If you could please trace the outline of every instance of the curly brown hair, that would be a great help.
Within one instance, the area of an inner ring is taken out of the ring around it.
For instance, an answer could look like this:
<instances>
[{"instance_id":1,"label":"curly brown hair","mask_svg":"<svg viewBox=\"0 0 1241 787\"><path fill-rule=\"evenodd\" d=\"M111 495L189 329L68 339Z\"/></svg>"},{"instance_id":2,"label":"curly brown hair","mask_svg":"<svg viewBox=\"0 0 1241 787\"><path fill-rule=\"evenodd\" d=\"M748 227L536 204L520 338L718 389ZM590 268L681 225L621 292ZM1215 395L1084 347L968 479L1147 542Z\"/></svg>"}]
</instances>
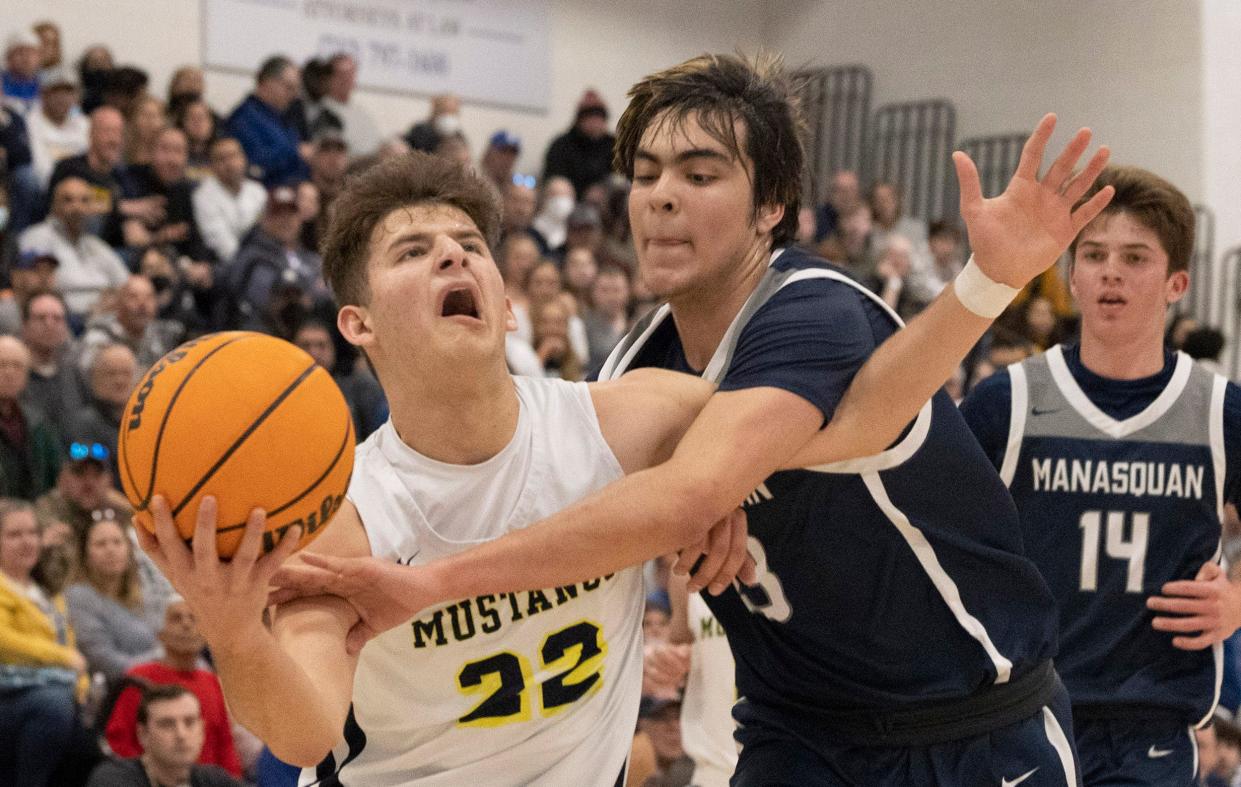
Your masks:
<instances>
[{"instance_id":1,"label":"curly brown hair","mask_svg":"<svg viewBox=\"0 0 1241 787\"><path fill-rule=\"evenodd\" d=\"M459 163L414 150L410 154L383 159L349 178L343 190L333 202L327 230L322 242L323 273L339 304L365 304L369 297L367 266L375 227L392 211L421 204L448 204L469 215L492 249L497 245L501 224L500 200L493 186Z\"/></svg>"}]
</instances>

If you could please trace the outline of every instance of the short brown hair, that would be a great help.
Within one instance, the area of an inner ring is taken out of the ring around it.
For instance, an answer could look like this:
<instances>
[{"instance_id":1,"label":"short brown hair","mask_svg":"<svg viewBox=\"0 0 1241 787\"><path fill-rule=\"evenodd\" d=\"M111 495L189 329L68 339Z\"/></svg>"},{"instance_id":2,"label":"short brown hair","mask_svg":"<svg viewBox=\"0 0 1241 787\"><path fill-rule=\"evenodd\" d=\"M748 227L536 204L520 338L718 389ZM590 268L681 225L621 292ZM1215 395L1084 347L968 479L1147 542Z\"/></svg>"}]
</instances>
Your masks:
<instances>
[{"instance_id":1,"label":"short brown hair","mask_svg":"<svg viewBox=\"0 0 1241 787\"><path fill-rule=\"evenodd\" d=\"M322 243L324 276L340 304L363 304L369 296L367 284L367 265L373 233L380 221L392 211L421 204L446 204L460 209L472 219L490 247L494 248L499 234L501 210L494 187L458 163L418 151L385 159L349 178L342 192L333 202L327 231Z\"/></svg>"},{"instance_id":2,"label":"short brown hair","mask_svg":"<svg viewBox=\"0 0 1241 787\"><path fill-rule=\"evenodd\" d=\"M1195 232L1195 216L1193 208L1187 197L1170 182L1144 169L1130 166L1110 166L1105 168L1077 205L1083 204L1102 188L1109 185L1114 187L1115 193L1102 215L1125 213L1155 233L1168 256L1168 274L1188 270L1193 252ZM1080 232L1070 245L1070 259L1074 258Z\"/></svg>"},{"instance_id":3,"label":"short brown hair","mask_svg":"<svg viewBox=\"0 0 1241 787\"><path fill-rule=\"evenodd\" d=\"M186 695L197 697L191 690L180 684L147 684L141 687L140 701L137 712L137 723L145 727L149 721L150 706L158 702L174 700Z\"/></svg>"},{"instance_id":4,"label":"short brown hair","mask_svg":"<svg viewBox=\"0 0 1241 787\"><path fill-rule=\"evenodd\" d=\"M785 206L784 217L772 231L774 247L792 242L797 232L804 153L802 142L804 123L800 113L800 100L778 57L761 54L751 60L740 55L704 54L640 80L629 92L630 103L618 122L613 166L632 180L635 157L642 136L654 121L678 129L692 113L703 130L740 160L742 156L734 125L740 119L746 127L746 155L754 163L753 208L776 204Z\"/></svg>"}]
</instances>

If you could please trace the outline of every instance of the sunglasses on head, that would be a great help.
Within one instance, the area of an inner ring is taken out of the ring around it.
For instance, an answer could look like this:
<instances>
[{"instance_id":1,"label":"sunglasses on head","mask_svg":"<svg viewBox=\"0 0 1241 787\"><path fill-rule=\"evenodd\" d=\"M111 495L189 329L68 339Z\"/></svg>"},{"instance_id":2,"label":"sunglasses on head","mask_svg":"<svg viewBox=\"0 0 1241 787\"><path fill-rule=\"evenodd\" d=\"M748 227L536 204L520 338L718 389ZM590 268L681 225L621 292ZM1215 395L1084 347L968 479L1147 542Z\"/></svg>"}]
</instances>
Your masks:
<instances>
[{"instance_id":1,"label":"sunglasses on head","mask_svg":"<svg viewBox=\"0 0 1241 787\"><path fill-rule=\"evenodd\" d=\"M75 461L80 461L88 459L94 459L103 462L109 461L110 455L110 451L108 447L98 442L90 443L74 442L70 444L69 454L71 459Z\"/></svg>"}]
</instances>

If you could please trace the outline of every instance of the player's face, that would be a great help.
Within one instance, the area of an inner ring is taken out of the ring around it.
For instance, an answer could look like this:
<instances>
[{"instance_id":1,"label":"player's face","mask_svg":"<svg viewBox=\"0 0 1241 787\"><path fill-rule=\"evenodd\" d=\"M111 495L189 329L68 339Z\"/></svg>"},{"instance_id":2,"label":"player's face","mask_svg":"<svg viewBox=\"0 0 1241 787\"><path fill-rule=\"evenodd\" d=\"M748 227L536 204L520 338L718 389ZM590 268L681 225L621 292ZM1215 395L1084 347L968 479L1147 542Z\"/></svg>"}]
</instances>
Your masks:
<instances>
[{"instance_id":1,"label":"player's face","mask_svg":"<svg viewBox=\"0 0 1241 787\"><path fill-rule=\"evenodd\" d=\"M1168 256L1155 232L1125 212L1108 212L1097 218L1081 232L1076 248L1070 279L1070 287L1081 312L1083 333L1102 340L1125 341L1147 334L1155 341L1161 341L1168 305L1182 298L1188 284L1188 275L1184 270L1168 275Z\"/></svg>"},{"instance_id":2,"label":"player's face","mask_svg":"<svg viewBox=\"0 0 1241 787\"><path fill-rule=\"evenodd\" d=\"M765 257L770 244L770 232L783 214L782 208L765 208L755 213L752 196L753 164L747 157L736 158L729 149L706 132L691 113L682 123L663 122L663 116L657 117L643 135L635 156L633 184L629 199L629 214L642 280L654 295L668 300L722 286L745 260ZM746 128L737 123L738 148L745 150Z\"/></svg>"},{"instance_id":3,"label":"player's face","mask_svg":"<svg viewBox=\"0 0 1241 787\"><path fill-rule=\"evenodd\" d=\"M369 321L369 332L361 343L379 355L408 356L411 351L444 359L498 355L502 358L505 332L515 327L498 270L480 230L465 212L448 204L406 206L392 211L378 223L372 239L368 269L370 300L364 310Z\"/></svg>"}]
</instances>

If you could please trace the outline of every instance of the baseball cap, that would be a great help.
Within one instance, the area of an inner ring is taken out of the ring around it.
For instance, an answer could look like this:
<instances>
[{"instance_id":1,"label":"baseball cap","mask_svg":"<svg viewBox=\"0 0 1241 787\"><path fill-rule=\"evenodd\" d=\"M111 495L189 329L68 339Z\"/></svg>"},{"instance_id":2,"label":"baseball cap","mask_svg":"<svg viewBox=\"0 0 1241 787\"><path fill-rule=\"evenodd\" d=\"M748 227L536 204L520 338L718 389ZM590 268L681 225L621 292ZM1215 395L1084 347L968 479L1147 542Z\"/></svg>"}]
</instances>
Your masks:
<instances>
[{"instance_id":1,"label":"baseball cap","mask_svg":"<svg viewBox=\"0 0 1241 787\"><path fill-rule=\"evenodd\" d=\"M45 262L49 263L54 267L59 267L59 260L51 251L40 249L29 249L21 251L13 261L11 267L18 270L32 270L41 262Z\"/></svg>"},{"instance_id":2,"label":"baseball cap","mask_svg":"<svg viewBox=\"0 0 1241 787\"><path fill-rule=\"evenodd\" d=\"M27 47L40 48L40 39L31 31L20 31L10 35L6 40L5 49L6 53L16 48Z\"/></svg>"},{"instance_id":3,"label":"baseball cap","mask_svg":"<svg viewBox=\"0 0 1241 787\"><path fill-rule=\"evenodd\" d=\"M495 132L490 138L489 143L491 147L512 149L515 152L520 152L521 146L521 142L520 137L506 130L502 129Z\"/></svg>"},{"instance_id":4,"label":"baseball cap","mask_svg":"<svg viewBox=\"0 0 1241 787\"><path fill-rule=\"evenodd\" d=\"M40 81L40 90L45 91L57 88L66 88L78 89L78 83L76 78L71 71L61 68L57 68L45 72Z\"/></svg>"}]
</instances>

